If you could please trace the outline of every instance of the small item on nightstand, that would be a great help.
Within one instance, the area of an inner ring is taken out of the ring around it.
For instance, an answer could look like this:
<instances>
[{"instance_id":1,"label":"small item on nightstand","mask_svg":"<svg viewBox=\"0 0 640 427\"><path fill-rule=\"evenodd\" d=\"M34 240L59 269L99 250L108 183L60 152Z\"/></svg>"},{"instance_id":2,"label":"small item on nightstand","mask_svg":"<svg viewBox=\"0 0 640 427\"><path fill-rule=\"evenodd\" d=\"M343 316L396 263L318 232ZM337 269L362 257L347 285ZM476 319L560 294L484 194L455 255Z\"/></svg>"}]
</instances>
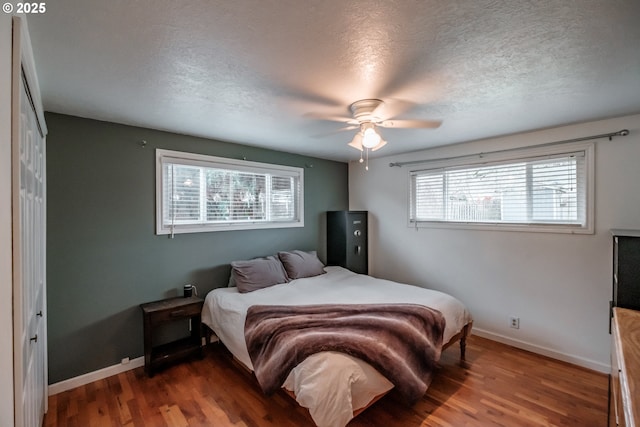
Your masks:
<instances>
[{"instance_id":1,"label":"small item on nightstand","mask_svg":"<svg viewBox=\"0 0 640 427\"><path fill-rule=\"evenodd\" d=\"M190 284L186 284L185 286L184 284L184 296L185 298L194 296L195 294L197 297L197 290L196 286Z\"/></svg>"}]
</instances>

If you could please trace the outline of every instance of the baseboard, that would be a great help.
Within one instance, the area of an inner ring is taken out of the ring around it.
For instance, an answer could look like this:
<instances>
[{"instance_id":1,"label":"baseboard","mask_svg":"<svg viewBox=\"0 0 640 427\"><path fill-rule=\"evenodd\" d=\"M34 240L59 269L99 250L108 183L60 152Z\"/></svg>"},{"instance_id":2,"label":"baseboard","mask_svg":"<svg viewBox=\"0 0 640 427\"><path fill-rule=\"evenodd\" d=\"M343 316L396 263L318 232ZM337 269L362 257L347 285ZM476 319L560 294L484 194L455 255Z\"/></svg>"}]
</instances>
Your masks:
<instances>
[{"instance_id":1,"label":"baseboard","mask_svg":"<svg viewBox=\"0 0 640 427\"><path fill-rule=\"evenodd\" d=\"M105 368L52 384L48 386L48 395L50 396L99 380L140 367L144 366L144 356L139 357L131 360L128 362L130 363L113 365ZM209 343L214 343L219 341L218 337L212 333ZM207 344L205 338L203 337L203 345Z\"/></svg>"},{"instance_id":2,"label":"baseboard","mask_svg":"<svg viewBox=\"0 0 640 427\"><path fill-rule=\"evenodd\" d=\"M119 364L111 366L95 371L49 385L48 390L48 395L50 396L99 380L140 367L144 366L144 357L142 356L131 360L125 364Z\"/></svg>"},{"instance_id":3,"label":"baseboard","mask_svg":"<svg viewBox=\"0 0 640 427\"><path fill-rule=\"evenodd\" d=\"M596 361L573 355L561 352L545 347L537 345L491 332L473 327L472 334L495 341L538 354L566 362L599 372L606 373L610 373L610 365L604 364Z\"/></svg>"}]
</instances>

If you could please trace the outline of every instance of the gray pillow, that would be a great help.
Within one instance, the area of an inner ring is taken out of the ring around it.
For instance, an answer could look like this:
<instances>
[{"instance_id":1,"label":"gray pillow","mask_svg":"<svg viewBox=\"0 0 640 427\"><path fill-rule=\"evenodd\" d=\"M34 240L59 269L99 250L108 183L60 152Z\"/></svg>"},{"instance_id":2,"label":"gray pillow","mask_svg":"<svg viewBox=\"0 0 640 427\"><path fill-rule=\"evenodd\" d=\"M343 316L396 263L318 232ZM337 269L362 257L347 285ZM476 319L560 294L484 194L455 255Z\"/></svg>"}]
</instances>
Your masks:
<instances>
[{"instance_id":1,"label":"gray pillow","mask_svg":"<svg viewBox=\"0 0 640 427\"><path fill-rule=\"evenodd\" d=\"M235 261L231 263L232 270L231 276L240 293L246 293L278 284L285 283L289 281L283 266L279 259L273 256L263 258L259 258L243 261Z\"/></svg>"},{"instance_id":2,"label":"gray pillow","mask_svg":"<svg viewBox=\"0 0 640 427\"><path fill-rule=\"evenodd\" d=\"M287 252L278 252L278 256L284 266L287 275L291 280L301 278L317 276L325 273L324 266L320 260L318 259L316 251L305 252L298 250Z\"/></svg>"}]
</instances>

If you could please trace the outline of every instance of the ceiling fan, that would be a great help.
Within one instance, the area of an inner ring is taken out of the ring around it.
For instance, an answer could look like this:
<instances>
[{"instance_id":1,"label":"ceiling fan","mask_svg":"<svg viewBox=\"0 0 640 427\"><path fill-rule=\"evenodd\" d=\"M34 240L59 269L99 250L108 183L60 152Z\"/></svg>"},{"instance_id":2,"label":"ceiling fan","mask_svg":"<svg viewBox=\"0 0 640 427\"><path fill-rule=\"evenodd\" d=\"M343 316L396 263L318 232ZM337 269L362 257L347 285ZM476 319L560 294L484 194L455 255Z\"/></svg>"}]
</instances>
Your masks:
<instances>
[{"instance_id":1,"label":"ceiling fan","mask_svg":"<svg viewBox=\"0 0 640 427\"><path fill-rule=\"evenodd\" d=\"M358 131L348 145L362 152L366 149L367 155L369 150L376 151L387 144L380 133L377 127L390 128L436 128L441 125L441 121L429 120L392 120L384 117L381 111L385 105L384 101L377 99L364 99L352 103L349 107L353 117L327 117L319 116L318 118L346 123L350 125L339 130L341 131L358 129Z\"/></svg>"}]
</instances>

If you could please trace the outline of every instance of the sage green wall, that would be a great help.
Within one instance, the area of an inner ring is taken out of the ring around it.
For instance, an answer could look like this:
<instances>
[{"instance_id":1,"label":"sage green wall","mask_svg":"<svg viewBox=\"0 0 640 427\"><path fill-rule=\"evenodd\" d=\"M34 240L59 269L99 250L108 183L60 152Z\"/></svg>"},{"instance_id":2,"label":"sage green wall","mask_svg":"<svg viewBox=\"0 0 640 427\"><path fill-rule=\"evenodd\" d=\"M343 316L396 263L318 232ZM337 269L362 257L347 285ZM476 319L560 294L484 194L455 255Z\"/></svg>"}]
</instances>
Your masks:
<instances>
[{"instance_id":1,"label":"sage green wall","mask_svg":"<svg viewBox=\"0 0 640 427\"><path fill-rule=\"evenodd\" d=\"M51 113L46 113L49 132L47 143L47 205L48 213L47 254L49 381L53 383L119 363L123 357L135 358L143 354L141 303L178 295L184 283L195 283L201 296L216 287L226 286L230 261L272 254L279 250L318 250L321 259L325 259L325 211L348 209L348 164L264 149ZM179 234L173 239L155 234L155 148L169 149L292 166L305 167L305 227L299 228ZM147 147L142 147L141 140L147 140Z\"/></svg>"}]
</instances>

